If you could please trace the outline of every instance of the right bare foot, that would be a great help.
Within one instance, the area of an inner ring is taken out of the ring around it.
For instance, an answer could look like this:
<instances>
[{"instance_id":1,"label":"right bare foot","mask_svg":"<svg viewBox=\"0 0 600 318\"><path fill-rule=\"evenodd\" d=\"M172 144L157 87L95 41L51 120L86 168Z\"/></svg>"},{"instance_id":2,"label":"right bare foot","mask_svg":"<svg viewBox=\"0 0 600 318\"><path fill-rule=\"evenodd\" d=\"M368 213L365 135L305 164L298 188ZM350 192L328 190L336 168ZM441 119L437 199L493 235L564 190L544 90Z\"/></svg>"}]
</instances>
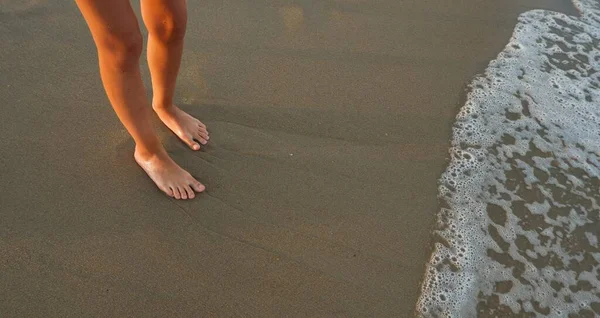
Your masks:
<instances>
[{"instance_id":1,"label":"right bare foot","mask_svg":"<svg viewBox=\"0 0 600 318\"><path fill-rule=\"evenodd\" d=\"M203 185L178 165L169 157L167 153L163 151L162 153L145 155L136 148L134 155L136 161L160 189L169 196L178 199L191 199L195 197L195 192L201 192L205 190L205 186Z\"/></svg>"}]
</instances>

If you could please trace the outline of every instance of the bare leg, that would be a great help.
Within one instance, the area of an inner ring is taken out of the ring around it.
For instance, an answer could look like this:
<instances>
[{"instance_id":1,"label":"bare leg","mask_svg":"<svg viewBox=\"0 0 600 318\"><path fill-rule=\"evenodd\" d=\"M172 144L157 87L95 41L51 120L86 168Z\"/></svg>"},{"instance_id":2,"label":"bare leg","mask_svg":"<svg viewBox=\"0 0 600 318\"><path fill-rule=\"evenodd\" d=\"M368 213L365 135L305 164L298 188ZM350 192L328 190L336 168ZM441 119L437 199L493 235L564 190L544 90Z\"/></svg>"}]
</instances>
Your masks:
<instances>
[{"instance_id":1,"label":"bare leg","mask_svg":"<svg viewBox=\"0 0 600 318\"><path fill-rule=\"evenodd\" d=\"M184 142L193 150L200 150L200 145L208 142L209 136L205 125L197 119L186 113L173 104L173 97L175 89L176 80L180 65L183 49L183 43L187 21L186 0L142 0L142 16L149 33L148 51L148 62L152 77L153 95L153 108L164 124L169 128Z\"/></svg>"},{"instance_id":2,"label":"bare leg","mask_svg":"<svg viewBox=\"0 0 600 318\"><path fill-rule=\"evenodd\" d=\"M168 155L159 140L151 125L151 119L152 113L145 96L145 91L141 77L139 63L143 43L136 18L127 0L75 0L89 27L97 47L101 78L110 101L119 118L135 141L136 145L134 156L137 162L146 172L159 188L170 196L180 199L194 198L194 190L200 192L204 190L204 186L194 179L191 175L176 164Z\"/></svg>"}]
</instances>

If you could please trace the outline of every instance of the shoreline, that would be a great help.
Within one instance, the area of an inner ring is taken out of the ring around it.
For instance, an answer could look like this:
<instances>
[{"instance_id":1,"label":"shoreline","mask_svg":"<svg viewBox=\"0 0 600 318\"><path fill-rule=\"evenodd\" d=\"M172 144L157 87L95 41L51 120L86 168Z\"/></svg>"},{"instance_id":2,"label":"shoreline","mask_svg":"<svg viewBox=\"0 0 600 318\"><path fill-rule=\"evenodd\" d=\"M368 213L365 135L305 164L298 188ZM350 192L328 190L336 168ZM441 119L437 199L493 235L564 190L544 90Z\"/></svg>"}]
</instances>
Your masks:
<instances>
[{"instance_id":1,"label":"shoreline","mask_svg":"<svg viewBox=\"0 0 600 318\"><path fill-rule=\"evenodd\" d=\"M98 76L93 42L73 2L56 4L40 0L13 10L10 0L0 8L0 55L0 72L12 75L0 79L0 103L8 105L0 122L3 132L0 145L6 151L2 162L0 254L9 261L0 263L5 288L0 311L10 316L59 316L74 312L90 316L141 314L147 315L300 316L410 316L419 295L425 264L431 254L431 234L438 210L437 181L446 167L452 123L464 99L466 85L507 43L519 13L541 5L540 1L512 1L508 4L473 0L458 4L413 2L400 4L385 0L373 4L345 3L214 1L189 5L189 22L176 102L208 125L212 135L208 148L193 154L163 127L160 136L173 158L207 185L207 193L189 202L175 202L163 196L132 160L133 143L110 109ZM539 8L569 11L570 1L554 1ZM149 78L142 60L144 80Z\"/></svg>"}]
</instances>

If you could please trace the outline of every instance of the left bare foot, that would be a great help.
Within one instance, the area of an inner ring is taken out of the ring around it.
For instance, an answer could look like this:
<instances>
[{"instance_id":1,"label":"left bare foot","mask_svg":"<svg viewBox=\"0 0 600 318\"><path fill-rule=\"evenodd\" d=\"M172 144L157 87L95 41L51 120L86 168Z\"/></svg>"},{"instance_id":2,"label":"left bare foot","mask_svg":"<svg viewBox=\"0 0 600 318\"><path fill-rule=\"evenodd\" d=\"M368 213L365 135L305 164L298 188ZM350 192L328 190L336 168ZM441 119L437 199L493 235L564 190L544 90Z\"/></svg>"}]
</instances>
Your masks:
<instances>
[{"instance_id":1,"label":"left bare foot","mask_svg":"<svg viewBox=\"0 0 600 318\"><path fill-rule=\"evenodd\" d=\"M200 146L199 142L203 145L207 144L209 139L209 135L205 125L202 122L188 114L176 106L171 104L171 107L153 107L154 110L163 123L185 143L193 150L199 150Z\"/></svg>"}]
</instances>

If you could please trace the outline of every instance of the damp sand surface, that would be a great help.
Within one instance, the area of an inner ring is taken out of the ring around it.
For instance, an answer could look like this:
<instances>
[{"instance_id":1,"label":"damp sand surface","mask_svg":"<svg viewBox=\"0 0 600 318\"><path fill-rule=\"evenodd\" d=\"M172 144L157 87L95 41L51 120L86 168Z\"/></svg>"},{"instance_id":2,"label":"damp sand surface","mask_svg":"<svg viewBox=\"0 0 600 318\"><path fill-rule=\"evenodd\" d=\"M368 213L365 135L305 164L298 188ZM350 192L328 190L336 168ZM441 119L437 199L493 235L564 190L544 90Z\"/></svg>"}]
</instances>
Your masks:
<instances>
[{"instance_id":1,"label":"damp sand surface","mask_svg":"<svg viewBox=\"0 0 600 318\"><path fill-rule=\"evenodd\" d=\"M132 160L133 144L109 106L99 79L94 44L73 1L0 0L0 151L0 311L3 317L125 316L376 317L412 316L421 288L421 280L431 252L431 234L438 210L438 181L447 164L453 121L464 100L464 89L474 75L482 71L510 39L518 14L536 7L576 14L568 1L368 1L189 1L189 25L176 103L205 122L211 131L210 145L194 154L163 128L158 127L162 140L175 160L206 184L208 191L192 201L176 202L162 195ZM143 62L146 83L149 74Z\"/></svg>"}]
</instances>

